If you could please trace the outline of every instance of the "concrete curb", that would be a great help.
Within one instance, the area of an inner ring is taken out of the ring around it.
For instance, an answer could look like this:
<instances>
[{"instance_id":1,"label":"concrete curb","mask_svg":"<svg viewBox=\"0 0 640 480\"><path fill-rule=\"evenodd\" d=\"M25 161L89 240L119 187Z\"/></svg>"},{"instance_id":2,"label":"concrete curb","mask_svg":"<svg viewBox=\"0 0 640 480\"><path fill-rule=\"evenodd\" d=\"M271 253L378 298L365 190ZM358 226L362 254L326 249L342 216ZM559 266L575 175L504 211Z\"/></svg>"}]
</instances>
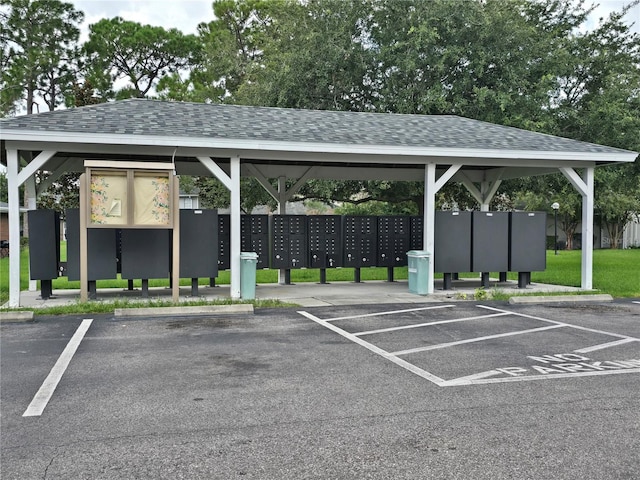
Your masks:
<instances>
[{"instance_id":1,"label":"concrete curb","mask_svg":"<svg viewBox=\"0 0 640 480\"><path fill-rule=\"evenodd\" d=\"M23 322L32 321L34 317L34 311L8 311L6 312L0 312L0 323L7 322Z\"/></svg>"},{"instance_id":2,"label":"concrete curb","mask_svg":"<svg viewBox=\"0 0 640 480\"><path fill-rule=\"evenodd\" d=\"M254 309L252 304L235 304L231 305L199 306L169 307L145 308L119 308L114 310L114 316L119 317L150 316L175 316L225 314L254 314Z\"/></svg>"},{"instance_id":3,"label":"concrete curb","mask_svg":"<svg viewBox=\"0 0 640 480\"><path fill-rule=\"evenodd\" d=\"M595 294L593 295L567 295L533 296L525 296L511 297L509 300L509 304L525 304L548 303L556 303L567 302L572 303L595 302L613 302L613 297L608 294Z\"/></svg>"}]
</instances>

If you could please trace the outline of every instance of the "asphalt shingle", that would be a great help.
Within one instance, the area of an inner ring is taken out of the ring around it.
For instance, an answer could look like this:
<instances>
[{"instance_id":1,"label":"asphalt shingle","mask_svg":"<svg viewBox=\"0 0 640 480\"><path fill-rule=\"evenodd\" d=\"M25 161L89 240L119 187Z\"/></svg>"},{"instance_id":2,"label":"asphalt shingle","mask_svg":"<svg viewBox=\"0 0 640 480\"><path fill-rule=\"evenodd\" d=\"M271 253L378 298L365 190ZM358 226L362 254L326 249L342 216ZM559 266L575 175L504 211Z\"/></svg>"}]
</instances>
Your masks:
<instances>
[{"instance_id":1,"label":"asphalt shingle","mask_svg":"<svg viewBox=\"0 0 640 480\"><path fill-rule=\"evenodd\" d=\"M214 104L171 102L143 99L132 99L121 101L0 120L0 139L3 131L18 130L45 132L127 135L269 141L296 143L326 143L331 144L406 147L568 152L611 153L626 152L619 149L453 116L418 115L308 110Z\"/></svg>"}]
</instances>

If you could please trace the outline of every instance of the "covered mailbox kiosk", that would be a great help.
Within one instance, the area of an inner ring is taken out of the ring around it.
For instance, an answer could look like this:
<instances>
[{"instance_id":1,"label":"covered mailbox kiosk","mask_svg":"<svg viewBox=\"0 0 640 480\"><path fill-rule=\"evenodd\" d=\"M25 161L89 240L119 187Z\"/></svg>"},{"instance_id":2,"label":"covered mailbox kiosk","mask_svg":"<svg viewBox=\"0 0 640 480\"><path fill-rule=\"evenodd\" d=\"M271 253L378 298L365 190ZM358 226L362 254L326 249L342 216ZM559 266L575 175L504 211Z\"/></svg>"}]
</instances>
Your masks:
<instances>
[{"instance_id":1,"label":"covered mailbox kiosk","mask_svg":"<svg viewBox=\"0 0 640 480\"><path fill-rule=\"evenodd\" d=\"M638 153L484 122L453 115L427 115L313 110L163 101L136 98L58 111L0 119L0 162L7 167L7 192L9 208L9 244L20 244L20 186L25 186L26 208L35 210L37 197L66 172L83 172L85 159L112 161L122 168L135 161L150 169L154 161L181 175L215 176L230 193L230 240L228 256L231 273L230 297L240 297L241 176L255 178L280 205L280 213L284 213L284 206L306 181L314 179L409 181L424 180L424 237L422 249L434 253L434 229L436 194L449 181L461 183L471 193L483 210L487 209L501 182L507 179L561 172L582 196L582 289L592 289L593 205L594 169L601 165L635 161ZM20 306L20 250L10 249L9 306ZM358 268L376 254L377 233L367 248L370 252L357 258L345 245L345 265ZM42 171L50 173L42 182L36 182L36 173ZM430 291L434 288L431 274Z\"/></svg>"}]
</instances>

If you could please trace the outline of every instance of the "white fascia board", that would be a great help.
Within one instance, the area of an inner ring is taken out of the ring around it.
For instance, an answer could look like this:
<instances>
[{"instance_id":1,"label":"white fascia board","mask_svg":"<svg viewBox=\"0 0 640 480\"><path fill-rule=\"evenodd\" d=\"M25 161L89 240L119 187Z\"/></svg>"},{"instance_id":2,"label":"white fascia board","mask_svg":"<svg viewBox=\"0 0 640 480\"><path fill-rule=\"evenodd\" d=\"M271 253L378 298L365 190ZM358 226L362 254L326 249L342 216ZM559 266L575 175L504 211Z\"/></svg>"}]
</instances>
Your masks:
<instances>
[{"instance_id":1,"label":"white fascia board","mask_svg":"<svg viewBox=\"0 0 640 480\"><path fill-rule=\"evenodd\" d=\"M460 158L476 158L537 160L544 159L590 162L634 162L638 152L624 151L608 153L570 151L514 150L459 148L445 148L375 145L363 145L305 142L291 142L256 140L161 136L149 135L120 135L70 132L49 132L22 130L4 130L0 136L5 141L27 142L31 144L35 142L47 144L58 143L174 147L222 150L242 153L241 157L251 157L251 152L283 152L361 155Z\"/></svg>"}]
</instances>

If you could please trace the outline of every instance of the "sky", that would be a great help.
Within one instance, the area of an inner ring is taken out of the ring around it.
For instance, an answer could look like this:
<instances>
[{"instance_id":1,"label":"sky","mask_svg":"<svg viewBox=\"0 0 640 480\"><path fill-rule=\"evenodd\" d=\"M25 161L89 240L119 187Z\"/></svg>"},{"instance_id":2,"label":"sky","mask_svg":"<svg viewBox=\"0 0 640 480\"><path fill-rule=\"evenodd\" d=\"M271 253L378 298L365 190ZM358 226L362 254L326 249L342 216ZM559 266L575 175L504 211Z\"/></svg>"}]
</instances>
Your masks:
<instances>
[{"instance_id":1,"label":"sky","mask_svg":"<svg viewBox=\"0 0 640 480\"><path fill-rule=\"evenodd\" d=\"M87 37L88 26L104 18L112 18L119 15L126 20L169 28L176 28L186 34L195 33L198 23L213 21L212 0L66 0L75 5L75 9L85 12L85 19L81 41L85 41ZM599 7L594 11L589 27L596 27L599 17L606 17L612 10L618 10L624 5L630 3L630 0L601 0L589 3L598 3ZM640 5L638 5L626 16L628 23L635 22L634 31L640 33Z\"/></svg>"}]
</instances>

